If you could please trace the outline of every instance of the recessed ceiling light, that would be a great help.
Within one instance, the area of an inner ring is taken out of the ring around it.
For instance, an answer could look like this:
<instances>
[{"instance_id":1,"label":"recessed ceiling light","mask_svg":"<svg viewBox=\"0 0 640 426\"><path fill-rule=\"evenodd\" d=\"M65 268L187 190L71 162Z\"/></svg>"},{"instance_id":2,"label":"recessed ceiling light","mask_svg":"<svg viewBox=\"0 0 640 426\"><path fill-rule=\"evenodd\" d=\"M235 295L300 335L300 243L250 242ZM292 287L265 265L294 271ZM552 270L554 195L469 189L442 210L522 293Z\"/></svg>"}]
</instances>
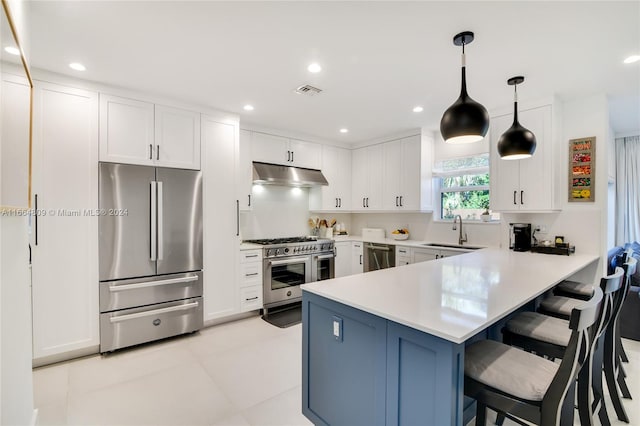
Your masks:
<instances>
[{"instance_id":1,"label":"recessed ceiling light","mask_svg":"<svg viewBox=\"0 0 640 426\"><path fill-rule=\"evenodd\" d=\"M243 109L246 111L253 111L254 109L255 108L251 105L248 104L243 107Z\"/></svg>"},{"instance_id":2,"label":"recessed ceiling light","mask_svg":"<svg viewBox=\"0 0 640 426\"><path fill-rule=\"evenodd\" d=\"M413 108L413 112L414 112L418 113L423 111L423 107L421 106L417 106Z\"/></svg>"},{"instance_id":3,"label":"recessed ceiling light","mask_svg":"<svg viewBox=\"0 0 640 426\"><path fill-rule=\"evenodd\" d=\"M74 62L69 64L69 67L77 71L85 71L86 69L86 68L83 64Z\"/></svg>"},{"instance_id":4,"label":"recessed ceiling light","mask_svg":"<svg viewBox=\"0 0 640 426\"><path fill-rule=\"evenodd\" d=\"M8 53L14 55L20 55L20 50L17 48L13 46L6 46L4 50Z\"/></svg>"},{"instance_id":5,"label":"recessed ceiling light","mask_svg":"<svg viewBox=\"0 0 640 426\"><path fill-rule=\"evenodd\" d=\"M346 128L342 128L338 131L340 131L340 133L347 133L350 131Z\"/></svg>"},{"instance_id":6,"label":"recessed ceiling light","mask_svg":"<svg viewBox=\"0 0 640 426\"><path fill-rule=\"evenodd\" d=\"M629 64L634 63L638 61L640 61L640 55L633 55L628 57L624 60L625 65L626 64Z\"/></svg>"},{"instance_id":7,"label":"recessed ceiling light","mask_svg":"<svg viewBox=\"0 0 640 426\"><path fill-rule=\"evenodd\" d=\"M309 72L313 73L317 73L321 71L322 69L322 67L317 63L311 63L307 68Z\"/></svg>"}]
</instances>

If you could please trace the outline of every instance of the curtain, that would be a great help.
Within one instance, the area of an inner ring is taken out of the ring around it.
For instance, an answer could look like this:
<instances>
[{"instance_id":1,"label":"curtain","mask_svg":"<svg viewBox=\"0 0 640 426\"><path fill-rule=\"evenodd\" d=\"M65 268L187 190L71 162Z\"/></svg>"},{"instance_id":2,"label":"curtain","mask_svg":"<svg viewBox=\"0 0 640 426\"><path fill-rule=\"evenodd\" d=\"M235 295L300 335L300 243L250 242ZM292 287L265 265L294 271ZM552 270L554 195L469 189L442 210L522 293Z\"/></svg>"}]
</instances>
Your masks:
<instances>
[{"instance_id":1,"label":"curtain","mask_svg":"<svg viewBox=\"0 0 640 426\"><path fill-rule=\"evenodd\" d=\"M616 245L622 245L631 242L640 241L640 136L633 136L631 137L620 138L615 140L616 178Z\"/></svg>"}]
</instances>

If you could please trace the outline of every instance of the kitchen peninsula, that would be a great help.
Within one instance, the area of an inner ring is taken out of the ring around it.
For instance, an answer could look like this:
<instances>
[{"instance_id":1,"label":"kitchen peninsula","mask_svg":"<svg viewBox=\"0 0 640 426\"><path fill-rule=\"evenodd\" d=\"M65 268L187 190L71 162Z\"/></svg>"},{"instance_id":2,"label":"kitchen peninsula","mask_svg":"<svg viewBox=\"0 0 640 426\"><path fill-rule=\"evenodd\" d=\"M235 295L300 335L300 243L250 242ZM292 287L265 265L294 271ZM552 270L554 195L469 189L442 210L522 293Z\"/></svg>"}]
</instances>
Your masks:
<instances>
[{"instance_id":1,"label":"kitchen peninsula","mask_svg":"<svg viewBox=\"0 0 640 426\"><path fill-rule=\"evenodd\" d=\"M463 425L474 413L464 411L472 402L463 398L464 344L479 339L499 336L500 323L511 313L530 304L560 281L584 269L596 279L599 275L596 255L582 254L559 256L516 252L489 248L462 255L303 285L303 362L302 411L314 424L385 425Z\"/></svg>"}]
</instances>

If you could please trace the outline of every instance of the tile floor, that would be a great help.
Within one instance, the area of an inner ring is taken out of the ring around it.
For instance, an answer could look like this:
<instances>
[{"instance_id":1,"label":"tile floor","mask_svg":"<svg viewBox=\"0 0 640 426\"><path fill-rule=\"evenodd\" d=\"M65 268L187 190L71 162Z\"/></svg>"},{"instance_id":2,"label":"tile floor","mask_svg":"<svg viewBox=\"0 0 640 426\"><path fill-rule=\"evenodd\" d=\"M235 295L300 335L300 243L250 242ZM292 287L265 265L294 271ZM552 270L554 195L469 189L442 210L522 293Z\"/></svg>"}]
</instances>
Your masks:
<instances>
[{"instance_id":1,"label":"tile floor","mask_svg":"<svg viewBox=\"0 0 640 426\"><path fill-rule=\"evenodd\" d=\"M34 370L34 402L39 411L39 425L213 425L235 426L258 425L285 425L298 426L311 424L301 413L301 325L280 330L257 317L247 319L204 329L195 334L117 352L104 358L98 355L40 368ZM640 399L640 342L624 341L631 361L626 366L631 393ZM625 399L625 406L633 424L640 424L640 402ZM614 416L612 406L608 404L610 416ZM625 423L614 421L616 425Z\"/></svg>"}]
</instances>

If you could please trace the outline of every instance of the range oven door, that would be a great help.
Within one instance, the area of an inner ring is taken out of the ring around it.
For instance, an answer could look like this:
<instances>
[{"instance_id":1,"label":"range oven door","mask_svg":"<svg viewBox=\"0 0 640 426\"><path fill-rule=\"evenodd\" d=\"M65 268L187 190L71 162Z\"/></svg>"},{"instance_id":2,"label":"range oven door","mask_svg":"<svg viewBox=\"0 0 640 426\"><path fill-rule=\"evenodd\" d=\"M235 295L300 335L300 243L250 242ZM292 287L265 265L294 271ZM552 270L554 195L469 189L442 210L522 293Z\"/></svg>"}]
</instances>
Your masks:
<instances>
[{"instance_id":1,"label":"range oven door","mask_svg":"<svg viewBox=\"0 0 640 426\"><path fill-rule=\"evenodd\" d=\"M311 279L313 282L335 278L335 253L328 253L326 254L320 254L312 256L312 275Z\"/></svg>"},{"instance_id":2,"label":"range oven door","mask_svg":"<svg viewBox=\"0 0 640 426\"><path fill-rule=\"evenodd\" d=\"M264 287L263 292L264 305L270 305L288 303L301 300L302 294L300 285L311 281L311 256L299 256L275 259L264 259Z\"/></svg>"}]
</instances>

